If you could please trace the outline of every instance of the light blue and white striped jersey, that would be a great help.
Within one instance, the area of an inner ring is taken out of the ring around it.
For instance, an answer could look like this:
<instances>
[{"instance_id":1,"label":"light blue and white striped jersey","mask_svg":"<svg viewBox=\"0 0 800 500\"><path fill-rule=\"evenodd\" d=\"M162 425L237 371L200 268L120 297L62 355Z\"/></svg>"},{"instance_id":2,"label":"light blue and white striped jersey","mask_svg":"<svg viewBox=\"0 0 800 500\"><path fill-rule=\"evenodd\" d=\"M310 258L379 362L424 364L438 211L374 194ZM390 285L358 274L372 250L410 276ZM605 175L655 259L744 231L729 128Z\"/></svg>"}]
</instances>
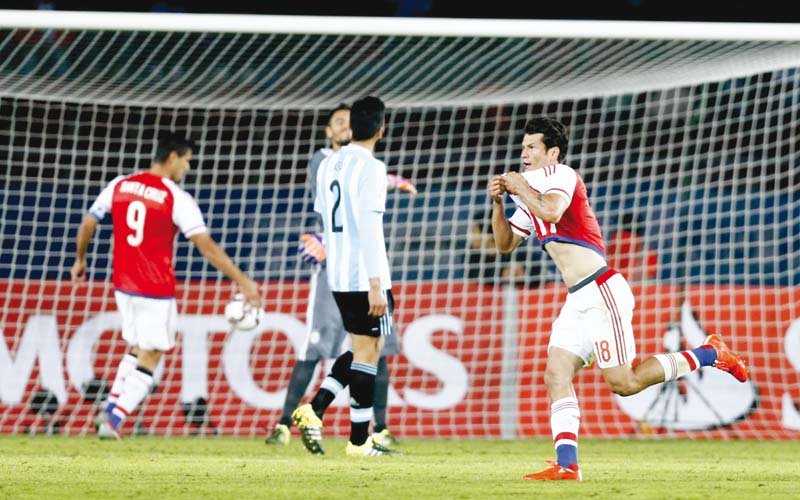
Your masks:
<instances>
[{"instance_id":1,"label":"light blue and white striped jersey","mask_svg":"<svg viewBox=\"0 0 800 500\"><path fill-rule=\"evenodd\" d=\"M373 238L380 242L379 251L381 289L386 290L392 288L382 222L378 234L364 235L360 227L360 210L368 210L383 214L385 210L387 187L386 165L374 157L368 149L352 143L325 158L320 165L317 174L314 210L321 215L324 230L323 240L327 253L326 263L329 284L332 291L339 292L369 291L369 284L363 252L362 238Z\"/></svg>"}]
</instances>

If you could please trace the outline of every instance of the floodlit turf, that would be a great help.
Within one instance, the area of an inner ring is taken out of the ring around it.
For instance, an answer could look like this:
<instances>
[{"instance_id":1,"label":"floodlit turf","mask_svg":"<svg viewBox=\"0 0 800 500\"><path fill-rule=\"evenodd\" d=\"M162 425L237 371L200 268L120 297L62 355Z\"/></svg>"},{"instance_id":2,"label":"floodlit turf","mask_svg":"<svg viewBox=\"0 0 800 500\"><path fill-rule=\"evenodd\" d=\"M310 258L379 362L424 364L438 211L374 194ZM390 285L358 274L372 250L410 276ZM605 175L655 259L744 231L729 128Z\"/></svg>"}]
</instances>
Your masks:
<instances>
[{"instance_id":1,"label":"floodlit turf","mask_svg":"<svg viewBox=\"0 0 800 500\"><path fill-rule=\"evenodd\" d=\"M521 481L522 475L543 468L545 457L552 456L551 443L544 440L495 441L479 440L407 440L397 447L406 455L376 459L354 459L343 456L344 441L327 440L325 457L309 456L295 435L289 446L265 446L262 440L227 438L129 438L122 442L100 441L94 438L0 436L0 498L107 498L120 497L165 498L371 498L587 498L718 498L722 499L797 498L800 490L800 442L634 441L582 440L581 449L584 483Z\"/></svg>"}]
</instances>

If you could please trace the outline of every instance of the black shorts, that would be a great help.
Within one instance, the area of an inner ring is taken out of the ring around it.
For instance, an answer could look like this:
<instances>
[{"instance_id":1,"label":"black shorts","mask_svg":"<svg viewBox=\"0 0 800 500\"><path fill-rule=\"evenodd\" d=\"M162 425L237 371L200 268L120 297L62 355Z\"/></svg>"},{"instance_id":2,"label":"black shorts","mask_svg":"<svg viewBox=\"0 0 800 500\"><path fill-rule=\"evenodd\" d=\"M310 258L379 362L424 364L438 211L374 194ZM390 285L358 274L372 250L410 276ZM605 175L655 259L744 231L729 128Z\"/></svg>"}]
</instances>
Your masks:
<instances>
[{"instance_id":1,"label":"black shorts","mask_svg":"<svg viewBox=\"0 0 800 500\"><path fill-rule=\"evenodd\" d=\"M392 331L392 315L394 308L394 300L390 290L385 290L388 305L386 312L382 317L376 317L369 315L369 309L368 292L332 292L342 317L344 326L346 331L353 334L377 337L384 335L390 335Z\"/></svg>"}]
</instances>

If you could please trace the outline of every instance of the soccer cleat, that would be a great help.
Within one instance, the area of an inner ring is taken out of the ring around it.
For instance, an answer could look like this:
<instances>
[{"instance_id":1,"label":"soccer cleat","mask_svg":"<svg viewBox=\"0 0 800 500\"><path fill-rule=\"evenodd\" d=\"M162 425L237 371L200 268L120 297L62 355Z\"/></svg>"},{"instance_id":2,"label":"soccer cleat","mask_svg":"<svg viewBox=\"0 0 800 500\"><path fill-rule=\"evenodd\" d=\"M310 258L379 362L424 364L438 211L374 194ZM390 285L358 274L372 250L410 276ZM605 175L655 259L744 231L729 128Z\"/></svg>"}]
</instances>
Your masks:
<instances>
[{"instance_id":1,"label":"soccer cleat","mask_svg":"<svg viewBox=\"0 0 800 500\"><path fill-rule=\"evenodd\" d=\"M281 424L276 424L276 425L272 432L265 440L265 444L276 445L288 445L291 438L291 434L288 426Z\"/></svg>"},{"instance_id":2,"label":"soccer cleat","mask_svg":"<svg viewBox=\"0 0 800 500\"><path fill-rule=\"evenodd\" d=\"M107 422L108 418L108 414L104 410L100 410L96 415L94 421L94 427L97 432L103 423Z\"/></svg>"},{"instance_id":3,"label":"soccer cleat","mask_svg":"<svg viewBox=\"0 0 800 500\"><path fill-rule=\"evenodd\" d=\"M366 441L362 445L358 446L348 441L346 448L346 456L358 456L369 457L387 455L401 455L401 453L381 445L374 441L372 437L368 437Z\"/></svg>"},{"instance_id":4,"label":"soccer cleat","mask_svg":"<svg viewBox=\"0 0 800 500\"><path fill-rule=\"evenodd\" d=\"M292 414L292 419L300 432L303 444L307 450L313 454L325 454L321 445L322 439L322 422L319 417L315 414L310 404L306 404L297 408Z\"/></svg>"},{"instance_id":5,"label":"soccer cleat","mask_svg":"<svg viewBox=\"0 0 800 500\"><path fill-rule=\"evenodd\" d=\"M546 461L549 467L540 472L523 476L523 480L565 480L582 481L582 476L581 471L577 465L572 468L566 468L551 460Z\"/></svg>"},{"instance_id":6,"label":"soccer cleat","mask_svg":"<svg viewBox=\"0 0 800 500\"><path fill-rule=\"evenodd\" d=\"M113 430L108 422L105 421L100 423L97 427L96 434L100 439L112 439L121 440L121 438L117 432Z\"/></svg>"},{"instance_id":7,"label":"soccer cleat","mask_svg":"<svg viewBox=\"0 0 800 500\"><path fill-rule=\"evenodd\" d=\"M739 356L730 350L718 334L712 334L705 339L704 344L712 346L717 351L717 358L713 367L729 373L740 382L744 383L749 379L749 373L745 361Z\"/></svg>"},{"instance_id":8,"label":"soccer cleat","mask_svg":"<svg viewBox=\"0 0 800 500\"><path fill-rule=\"evenodd\" d=\"M100 424L97 427L97 436L102 439L111 439L122 440L121 436L118 432L122 422L122 419L112 411L115 405L111 402L104 411L106 417L100 420Z\"/></svg>"},{"instance_id":9,"label":"soccer cleat","mask_svg":"<svg viewBox=\"0 0 800 500\"><path fill-rule=\"evenodd\" d=\"M398 444L398 441L388 429L383 429L382 431L378 432L372 434L372 441L384 447L389 447Z\"/></svg>"}]
</instances>

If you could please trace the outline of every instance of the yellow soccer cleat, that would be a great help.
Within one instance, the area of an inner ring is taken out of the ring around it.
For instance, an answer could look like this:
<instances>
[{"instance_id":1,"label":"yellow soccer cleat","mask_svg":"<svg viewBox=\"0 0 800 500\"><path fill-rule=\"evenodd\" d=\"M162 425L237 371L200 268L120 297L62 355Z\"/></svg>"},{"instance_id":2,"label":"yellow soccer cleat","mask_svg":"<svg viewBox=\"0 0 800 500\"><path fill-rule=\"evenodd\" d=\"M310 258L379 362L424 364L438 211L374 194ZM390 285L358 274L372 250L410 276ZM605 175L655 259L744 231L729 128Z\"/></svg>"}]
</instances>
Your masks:
<instances>
[{"instance_id":1,"label":"yellow soccer cleat","mask_svg":"<svg viewBox=\"0 0 800 500\"><path fill-rule=\"evenodd\" d=\"M400 455L401 453L383 446L373 441L373 437L368 437L364 444L358 446L348 441L346 448L346 456L363 457L370 457L386 455Z\"/></svg>"},{"instance_id":2,"label":"yellow soccer cleat","mask_svg":"<svg viewBox=\"0 0 800 500\"><path fill-rule=\"evenodd\" d=\"M288 445L291 439L291 433L287 425L280 424L276 424L271 434L265 439L265 443L271 445Z\"/></svg>"},{"instance_id":3,"label":"yellow soccer cleat","mask_svg":"<svg viewBox=\"0 0 800 500\"><path fill-rule=\"evenodd\" d=\"M388 429L383 429L382 431L378 432L372 434L372 441L384 447L390 447L398 444L398 441Z\"/></svg>"},{"instance_id":4,"label":"yellow soccer cleat","mask_svg":"<svg viewBox=\"0 0 800 500\"><path fill-rule=\"evenodd\" d=\"M315 413L310 404L306 404L297 408L292 414L292 419L300 432L303 444L307 450L313 454L325 454L321 444L322 440L322 421Z\"/></svg>"}]
</instances>

